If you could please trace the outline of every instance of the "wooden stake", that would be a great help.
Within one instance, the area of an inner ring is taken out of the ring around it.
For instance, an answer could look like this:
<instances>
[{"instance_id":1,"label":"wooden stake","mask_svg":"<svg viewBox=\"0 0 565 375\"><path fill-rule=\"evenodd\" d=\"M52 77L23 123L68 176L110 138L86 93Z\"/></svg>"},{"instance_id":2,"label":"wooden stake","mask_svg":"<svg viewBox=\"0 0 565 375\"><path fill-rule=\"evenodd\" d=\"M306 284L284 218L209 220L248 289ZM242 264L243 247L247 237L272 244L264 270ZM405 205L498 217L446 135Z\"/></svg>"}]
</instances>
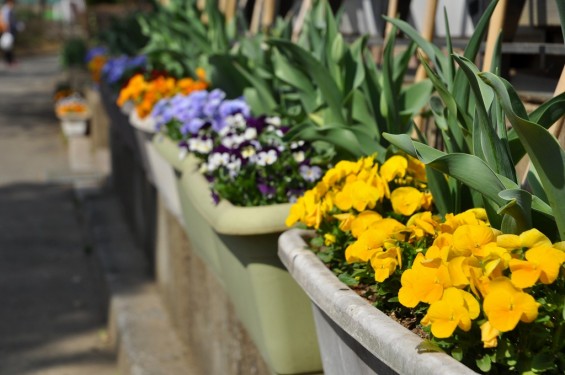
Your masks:
<instances>
[{"instance_id":1,"label":"wooden stake","mask_svg":"<svg viewBox=\"0 0 565 375\"><path fill-rule=\"evenodd\" d=\"M423 38L428 41L432 41L433 40L437 8L438 0L428 0L426 11L425 15L426 15L425 21L422 33ZM426 73L424 68L421 64L417 70L414 82L418 82L426 78Z\"/></svg>"},{"instance_id":2,"label":"wooden stake","mask_svg":"<svg viewBox=\"0 0 565 375\"><path fill-rule=\"evenodd\" d=\"M500 0L495 9L489 23L489 27L485 50L485 53L483 61L483 71L490 71L491 66L497 39L504 26L504 20L506 12L508 0Z\"/></svg>"},{"instance_id":3,"label":"wooden stake","mask_svg":"<svg viewBox=\"0 0 565 375\"><path fill-rule=\"evenodd\" d=\"M261 18L261 12L262 14L264 0L256 0L254 6L251 23L250 27L250 31L252 35L256 34L258 32L260 24Z\"/></svg>"},{"instance_id":4,"label":"wooden stake","mask_svg":"<svg viewBox=\"0 0 565 375\"><path fill-rule=\"evenodd\" d=\"M383 41L382 45L377 53L375 57L377 64L381 64L384 52L385 46L392 31L393 27L392 23L388 22L385 27L385 31L383 37ZM398 14L398 0L389 0L388 4L387 15L390 18L396 18Z\"/></svg>"},{"instance_id":5,"label":"wooden stake","mask_svg":"<svg viewBox=\"0 0 565 375\"><path fill-rule=\"evenodd\" d=\"M303 0L302 2L293 27L292 38L292 42L296 43L299 38L304 25L306 16L312 5L312 0Z\"/></svg>"},{"instance_id":6,"label":"wooden stake","mask_svg":"<svg viewBox=\"0 0 565 375\"><path fill-rule=\"evenodd\" d=\"M427 4L426 17L422 33L423 38L428 41L432 41L433 40L437 7L438 0L429 0ZM426 78L426 73L424 68L421 63L416 72L414 80L415 83L420 81ZM414 118L415 125L418 129L422 130L424 123L424 119L420 114Z\"/></svg>"},{"instance_id":7,"label":"wooden stake","mask_svg":"<svg viewBox=\"0 0 565 375\"><path fill-rule=\"evenodd\" d=\"M273 23L275 18L276 4L276 0L263 0L262 24L262 27L265 28L270 27Z\"/></svg>"},{"instance_id":8,"label":"wooden stake","mask_svg":"<svg viewBox=\"0 0 565 375\"><path fill-rule=\"evenodd\" d=\"M226 22L230 22L233 18L236 12L237 4L237 0L226 0L225 11Z\"/></svg>"}]
</instances>

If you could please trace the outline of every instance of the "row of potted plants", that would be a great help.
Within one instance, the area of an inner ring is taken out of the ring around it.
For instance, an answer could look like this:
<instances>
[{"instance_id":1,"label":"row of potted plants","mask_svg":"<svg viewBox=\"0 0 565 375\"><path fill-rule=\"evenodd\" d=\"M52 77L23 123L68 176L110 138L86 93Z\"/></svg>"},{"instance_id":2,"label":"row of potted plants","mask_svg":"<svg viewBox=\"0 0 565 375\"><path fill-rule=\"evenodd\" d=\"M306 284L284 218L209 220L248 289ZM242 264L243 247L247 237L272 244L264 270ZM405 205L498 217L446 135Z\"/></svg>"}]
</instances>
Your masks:
<instances>
[{"instance_id":1,"label":"row of potted plants","mask_svg":"<svg viewBox=\"0 0 565 375\"><path fill-rule=\"evenodd\" d=\"M493 73L480 73L473 63L497 2L489 4L462 57L452 54L448 31L448 54L422 39L412 27L401 20L387 19L413 41L401 54L394 56L394 32L385 47L382 65L377 67L369 54L364 37L348 45L339 33L336 20L324 0L314 4L299 42L290 42L289 25L282 22L268 34L238 38L211 0L202 11L192 2L173 2L141 22L149 41L144 51L148 57L108 59L102 74L107 84L123 82L117 104L130 115L151 179L181 221L195 250L207 263L230 295L242 322L275 373L305 373L323 370L332 373L395 371L401 373L459 373L472 372L561 373L565 367L563 354L564 268L565 213L557 201L564 191L565 151L545 129L565 113L563 93L528 115L511 85ZM428 105L444 149L433 149L422 134L412 140L413 118ZM430 78L419 83L404 85L408 62L418 46L430 60L421 59ZM532 160L528 191L520 186L515 165L526 153ZM420 336L411 336L379 313L379 309ZM298 222L310 232L291 230L279 238L279 261L276 242L281 232ZM308 300L302 288L314 303L318 341ZM339 336L345 344L338 349L327 346ZM358 344L364 360L351 359Z\"/></svg>"}]
</instances>

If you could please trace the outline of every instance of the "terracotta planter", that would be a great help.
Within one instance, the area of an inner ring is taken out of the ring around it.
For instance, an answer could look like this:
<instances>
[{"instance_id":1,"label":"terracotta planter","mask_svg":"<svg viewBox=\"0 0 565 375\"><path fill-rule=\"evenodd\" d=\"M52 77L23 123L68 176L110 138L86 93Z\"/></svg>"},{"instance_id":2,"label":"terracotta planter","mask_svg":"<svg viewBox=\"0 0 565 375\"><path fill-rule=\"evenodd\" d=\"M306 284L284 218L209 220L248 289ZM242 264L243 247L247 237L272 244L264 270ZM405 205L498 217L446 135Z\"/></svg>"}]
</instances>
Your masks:
<instances>
[{"instance_id":1,"label":"terracotta planter","mask_svg":"<svg viewBox=\"0 0 565 375\"><path fill-rule=\"evenodd\" d=\"M417 348L422 339L371 305L345 285L308 249L303 237L313 233L294 229L281 234L279 241L279 256L291 275L311 299L312 303L325 375L367 374L446 375L469 375L477 374L445 353L418 353Z\"/></svg>"},{"instance_id":2,"label":"terracotta planter","mask_svg":"<svg viewBox=\"0 0 565 375\"><path fill-rule=\"evenodd\" d=\"M180 194L188 235L194 249L213 269L230 296L238 316L271 369L278 374L298 374L320 372L322 367L308 298L290 276L278 258L276 249L278 236L285 228L284 224L290 205L286 204L260 207L235 207L225 200L216 205L212 202L207 181L196 169L195 164L186 166L183 171ZM204 239L203 233L212 237ZM193 228L191 223L199 226Z\"/></svg>"}]
</instances>

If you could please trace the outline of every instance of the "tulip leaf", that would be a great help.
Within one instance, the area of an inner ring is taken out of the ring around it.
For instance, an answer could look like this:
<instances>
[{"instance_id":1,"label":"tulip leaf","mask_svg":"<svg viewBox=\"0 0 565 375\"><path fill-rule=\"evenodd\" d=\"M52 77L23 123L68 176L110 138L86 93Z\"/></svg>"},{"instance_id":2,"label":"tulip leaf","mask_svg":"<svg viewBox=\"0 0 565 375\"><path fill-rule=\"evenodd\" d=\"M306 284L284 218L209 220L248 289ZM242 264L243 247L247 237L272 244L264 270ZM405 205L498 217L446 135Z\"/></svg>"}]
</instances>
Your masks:
<instances>
[{"instance_id":1,"label":"tulip leaf","mask_svg":"<svg viewBox=\"0 0 565 375\"><path fill-rule=\"evenodd\" d=\"M454 57L467 77L476 100L476 106L475 129L473 132L474 153L479 155L482 153L487 164L498 173L516 181L516 174L514 166L509 156L507 148L498 137L494 127L490 120L486 110L485 101L489 107L492 100L492 91L484 89L484 83L477 79L478 69L468 60L463 57L455 56Z\"/></svg>"},{"instance_id":2,"label":"tulip leaf","mask_svg":"<svg viewBox=\"0 0 565 375\"><path fill-rule=\"evenodd\" d=\"M520 189L508 189L500 192L498 195L509 202L499 209L499 214L506 214L503 219L501 230L506 233L518 234L532 228L532 219L531 215L532 199L532 195L527 191Z\"/></svg>"},{"instance_id":3,"label":"tulip leaf","mask_svg":"<svg viewBox=\"0 0 565 375\"><path fill-rule=\"evenodd\" d=\"M471 61L474 61L481 47L481 45L488 27L490 19L499 0L495 0L490 2L490 3L483 13L479 21L475 27L475 29L468 42L464 52L464 57ZM454 95L455 101L461 105L467 105L469 101L469 85L462 71L458 70L455 74L453 85L458 90L454 90ZM470 107L464 107L468 109Z\"/></svg>"},{"instance_id":4,"label":"tulip leaf","mask_svg":"<svg viewBox=\"0 0 565 375\"><path fill-rule=\"evenodd\" d=\"M434 204L442 216L448 213L456 212L456 207L454 193L451 188L448 180L444 174L429 166L426 166L426 173L428 182L428 186L434 198Z\"/></svg>"},{"instance_id":5,"label":"tulip leaf","mask_svg":"<svg viewBox=\"0 0 565 375\"><path fill-rule=\"evenodd\" d=\"M272 113L277 107L277 103L275 99L272 95L266 82L262 79L252 74L251 74L238 63L234 63L236 68L251 84L254 88L255 94L257 96L253 99L259 99L263 106L263 111L258 113Z\"/></svg>"},{"instance_id":6,"label":"tulip leaf","mask_svg":"<svg viewBox=\"0 0 565 375\"><path fill-rule=\"evenodd\" d=\"M480 75L486 83L493 87L500 100L507 117L516 132L539 176L540 180L548 199L549 204L553 210L560 238L565 241L565 206L561 201L565 195L565 152L553 135L543 127L527 120L517 115L513 106L509 92L513 92L512 88L505 84L501 78L486 72Z\"/></svg>"},{"instance_id":7,"label":"tulip leaf","mask_svg":"<svg viewBox=\"0 0 565 375\"><path fill-rule=\"evenodd\" d=\"M285 54L292 56L292 60L299 64L302 68L308 72L308 75L318 87L325 101L328 105L329 111L332 112L333 116L341 122L346 122L341 112L342 104L342 99L341 92L335 82L331 77L330 73L326 67L307 51L295 44L284 40L272 39L268 42Z\"/></svg>"}]
</instances>

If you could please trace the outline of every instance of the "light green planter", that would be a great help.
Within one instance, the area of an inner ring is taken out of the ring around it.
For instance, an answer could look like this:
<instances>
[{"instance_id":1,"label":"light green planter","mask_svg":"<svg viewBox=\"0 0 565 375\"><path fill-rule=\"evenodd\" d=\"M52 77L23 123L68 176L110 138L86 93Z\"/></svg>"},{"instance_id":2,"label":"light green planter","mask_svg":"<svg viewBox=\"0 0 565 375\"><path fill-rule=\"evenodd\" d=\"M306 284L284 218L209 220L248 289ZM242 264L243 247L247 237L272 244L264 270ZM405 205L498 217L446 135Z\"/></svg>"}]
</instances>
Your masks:
<instances>
[{"instance_id":1,"label":"light green planter","mask_svg":"<svg viewBox=\"0 0 565 375\"><path fill-rule=\"evenodd\" d=\"M157 134L153 139L153 143L158 153L171 165L174 170L175 180L175 189L178 196L182 218L181 222L190 241L192 249L212 270L220 282L223 280L219 277L221 272L220 263L215 250L215 235L212 228L199 215L194 206L193 202L188 199L186 195L182 193L181 180L183 171L195 172L197 167L197 160L191 154L184 158L179 158L180 150L176 142L161 134ZM207 190L207 185L203 187Z\"/></svg>"},{"instance_id":2,"label":"light green planter","mask_svg":"<svg viewBox=\"0 0 565 375\"><path fill-rule=\"evenodd\" d=\"M274 372L278 374L300 374L321 372L322 367L309 300L305 294L287 272L277 256L277 242L279 234L285 229L284 222L291 204L284 204L261 207L235 207L225 200L216 205L212 202L207 181L196 169L187 165L183 171L180 189L181 201L187 210L184 215L191 243L194 236L201 236L204 229L189 231L189 221L197 222L212 229L215 252L206 249L205 254L216 254L219 260L218 275L231 298L237 314L263 356Z\"/></svg>"}]
</instances>

